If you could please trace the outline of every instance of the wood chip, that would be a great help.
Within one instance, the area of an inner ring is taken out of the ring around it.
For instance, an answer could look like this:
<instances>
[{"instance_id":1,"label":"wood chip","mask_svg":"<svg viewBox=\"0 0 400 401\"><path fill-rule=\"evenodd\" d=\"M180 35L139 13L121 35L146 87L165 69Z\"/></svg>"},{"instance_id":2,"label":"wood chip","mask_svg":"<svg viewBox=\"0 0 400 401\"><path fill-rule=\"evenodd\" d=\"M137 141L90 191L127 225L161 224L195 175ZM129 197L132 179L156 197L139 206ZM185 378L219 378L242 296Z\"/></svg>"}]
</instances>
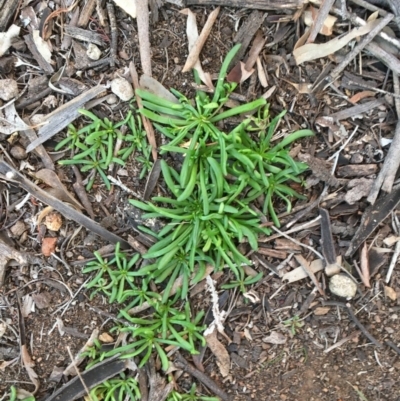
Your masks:
<instances>
[{"instance_id":1,"label":"wood chip","mask_svg":"<svg viewBox=\"0 0 400 401\"><path fill-rule=\"evenodd\" d=\"M26 151L29 152L55 135L66 127L80 115L79 110L90 100L102 93L106 89L103 85L99 85L92 88L73 99L46 116L46 124L39 129L38 138L29 145Z\"/></svg>"}]
</instances>

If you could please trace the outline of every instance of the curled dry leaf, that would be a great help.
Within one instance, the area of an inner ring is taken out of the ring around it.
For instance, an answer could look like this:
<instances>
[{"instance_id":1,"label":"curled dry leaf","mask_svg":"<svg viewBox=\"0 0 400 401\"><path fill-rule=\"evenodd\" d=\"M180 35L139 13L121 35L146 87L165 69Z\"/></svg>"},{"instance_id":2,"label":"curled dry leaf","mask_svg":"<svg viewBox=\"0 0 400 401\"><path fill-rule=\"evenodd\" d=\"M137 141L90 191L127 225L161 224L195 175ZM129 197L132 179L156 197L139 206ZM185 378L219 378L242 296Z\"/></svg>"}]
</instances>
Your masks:
<instances>
[{"instance_id":1,"label":"curled dry leaf","mask_svg":"<svg viewBox=\"0 0 400 401\"><path fill-rule=\"evenodd\" d=\"M33 368L35 365L27 349L27 347L25 344L21 346L21 355L23 364L28 374L29 378L34 385L35 387L33 394L35 394L39 388L40 383L38 379L38 375L36 373Z\"/></svg>"},{"instance_id":2,"label":"curled dry leaf","mask_svg":"<svg viewBox=\"0 0 400 401\"><path fill-rule=\"evenodd\" d=\"M333 16L329 15L328 15L323 24L319 33L326 36L331 36L333 32L333 27L337 19L338 18ZM306 26L312 26L314 21L313 16L312 10L311 9L304 11L303 16L304 22Z\"/></svg>"},{"instance_id":3,"label":"curled dry leaf","mask_svg":"<svg viewBox=\"0 0 400 401\"><path fill-rule=\"evenodd\" d=\"M179 100L167 89L159 82L155 79L145 74L142 74L139 81L140 87L141 88L154 94L163 99L165 99L177 104L179 104Z\"/></svg>"},{"instance_id":4,"label":"curled dry leaf","mask_svg":"<svg viewBox=\"0 0 400 401\"><path fill-rule=\"evenodd\" d=\"M289 283L291 283L305 278L309 276L307 274L301 266L289 272L284 274L282 278L283 281L288 280ZM324 269L323 261L319 259L317 259L310 263L311 272L316 273Z\"/></svg>"},{"instance_id":5,"label":"curled dry leaf","mask_svg":"<svg viewBox=\"0 0 400 401\"><path fill-rule=\"evenodd\" d=\"M10 103L4 107L0 110L0 133L7 135L10 135L18 131L22 131L26 130L30 128L19 116L15 108L14 103Z\"/></svg>"},{"instance_id":6,"label":"curled dry leaf","mask_svg":"<svg viewBox=\"0 0 400 401\"><path fill-rule=\"evenodd\" d=\"M196 44L199 38L198 30L196 20L196 14L189 9L185 9L181 11L182 14L187 15L187 26L186 31L188 39L189 54L187 64L190 56L193 63L191 62L192 67L186 69L194 68L197 72L202 82L207 85L208 88L213 89L214 87L212 83L211 76L209 73L205 73L202 68L201 63L199 59L199 54L202 48L198 48L198 53L192 55L192 50ZM185 72L185 69L182 71Z\"/></svg>"},{"instance_id":7,"label":"curled dry leaf","mask_svg":"<svg viewBox=\"0 0 400 401\"><path fill-rule=\"evenodd\" d=\"M136 1L139 1L137 0L113 0L115 4L121 8L128 14L133 18L136 18Z\"/></svg>"},{"instance_id":8,"label":"curled dry leaf","mask_svg":"<svg viewBox=\"0 0 400 401\"><path fill-rule=\"evenodd\" d=\"M347 34L341 37L335 38L328 42L321 44L316 44L312 43L306 44L295 49L293 52L297 65L301 64L305 62L325 57L331 55L345 46L352 40L360 36L367 34L380 23L380 18L379 20L371 21L365 25L360 27L354 28Z\"/></svg>"},{"instance_id":9,"label":"curled dry leaf","mask_svg":"<svg viewBox=\"0 0 400 401\"><path fill-rule=\"evenodd\" d=\"M392 300L392 301L396 301L397 299L397 295L396 291L392 288L388 286L384 286L384 290L385 296L386 296Z\"/></svg>"},{"instance_id":10,"label":"curled dry leaf","mask_svg":"<svg viewBox=\"0 0 400 401\"><path fill-rule=\"evenodd\" d=\"M7 32L1 32L0 35L0 57L3 56L6 51L10 48L12 43L12 39L18 37L20 32L20 28L16 25L12 24L9 28Z\"/></svg>"},{"instance_id":11,"label":"curled dry leaf","mask_svg":"<svg viewBox=\"0 0 400 401\"><path fill-rule=\"evenodd\" d=\"M38 51L46 61L50 64L52 63L51 57L52 55L50 48L47 42L45 40L44 41L40 35L39 30L33 30L32 33L33 40Z\"/></svg>"},{"instance_id":12,"label":"curled dry leaf","mask_svg":"<svg viewBox=\"0 0 400 401\"><path fill-rule=\"evenodd\" d=\"M42 254L47 257L51 256L51 254L55 252L56 246L58 239L59 238L53 237L45 237L42 242L42 246L41 251L42 249Z\"/></svg>"},{"instance_id":13,"label":"curled dry leaf","mask_svg":"<svg viewBox=\"0 0 400 401\"><path fill-rule=\"evenodd\" d=\"M268 82L260 57L257 57L257 71L259 80L261 84L264 88L268 86Z\"/></svg>"},{"instance_id":14,"label":"curled dry leaf","mask_svg":"<svg viewBox=\"0 0 400 401\"><path fill-rule=\"evenodd\" d=\"M357 93L349 99L350 102L355 103L356 103L365 98L370 97L375 97L376 95L377 94L373 91L365 90L367 91L362 91Z\"/></svg>"},{"instance_id":15,"label":"curled dry leaf","mask_svg":"<svg viewBox=\"0 0 400 401\"><path fill-rule=\"evenodd\" d=\"M262 341L267 343L276 344L285 344L287 340L286 336L276 331L271 331L270 335L263 338Z\"/></svg>"},{"instance_id":16,"label":"curled dry leaf","mask_svg":"<svg viewBox=\"0 0 400 401\"><path fill-rule=\"evenodd\" d=\"M221 375L224 377L228 376L230 367L230 357L227 351L222 343L218 340L217 335L217 331L214 329L212 332L204 336L206 340L208 346L213 354L215 355L217 364L219 368Z\"/></svg>"},{"instance_id":17,"label":"curled dry leaf","mask_svg":"<svg viewBox=\"0 0 400 401\"><path fill-rule=\"evenodd\" d=\"M29 314L35 311L35 306L34 301L31 295L27 294L27 295L23 297L23 300L21 308L21 313L24 318L28 316L29 316Z\"/></svg>"},{"instance_id":18,"label":"curled dry leaf","mask_svg":"<svg viewBox=\"0 0 400 401\"><path fill-rule=\"evenodd\" d=\"M42 169L35 173L35 177L39 179L52 188L53 189L46 191L51 193L54 197L72 204L77 208L82 210L83 207L64 186L55 172L49 169Z\"/></svg>"},{"instance_id":19,"label":"curled dry leaf","mask_svg":"<svg viewBox=\"0 0 400 401\"><path fill-rule=\"evenodd\" d=\"M371 189L373 183L373 179L361 178L348 181L347 188L350 189L346 192L344 200L351 205L359 201L363 197L367 197Z\"/></svg>"}]
</instances>

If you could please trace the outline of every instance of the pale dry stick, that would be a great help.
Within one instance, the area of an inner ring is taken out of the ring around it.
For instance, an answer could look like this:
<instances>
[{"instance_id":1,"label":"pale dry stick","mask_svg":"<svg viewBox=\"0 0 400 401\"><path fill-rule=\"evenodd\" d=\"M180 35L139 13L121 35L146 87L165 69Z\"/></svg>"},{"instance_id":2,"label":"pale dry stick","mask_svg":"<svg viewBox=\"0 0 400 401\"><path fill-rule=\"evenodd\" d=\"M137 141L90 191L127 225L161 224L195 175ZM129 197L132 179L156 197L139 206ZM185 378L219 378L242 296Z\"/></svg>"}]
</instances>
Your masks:
<instances>
[{"instance_id":1,"label":"pale dry stick","mask_svg":"<svg viewBox=\"0 0 400 401\"><path fill-rule=\"evenodd\" d=\"M198 38L196 42L190 51L186 62L183 68L182 72L188 72L196 63L199 58L200 53L209 35L220 10L220 7L217 8L211 12Z\"/></svg>"},{"instance_id":2,"label":"pale dry stick","mask_svg":"<svg viewBox=\"0 0 400 401\"><path fill-rule=\"evenodd\" d=\"M397 96L395 98L395 106L398 119L400 119L400 86L399 75L395 73L393 73L393 83L394 91Z\"/></svg>"},{"instance_id":3,"label":"pale dry stick","mask_svg":"<svg viewBox=\"0 0 400 401\"><path fill-rule=\"evenodd\" d=\"M154 162L158 159L157 151L157 147L154 130L152 125L149 121L145 116L141 115L142 122L146 132L148 141L152 149L152 154ZM135 90L140 89L139 80L135 65L132 60L129 65L129 69L133 84ZM142 107L142 101L140 97L136 95L136 101L139 109Z\"/></svg>"},{"instance_id":4,"label":"pale dry stick","mask_svg":"<svg viewBox=\"0 0 400 401\"><path fill-rule=\"evenodd\" d=\"M345 17L351 21L354 25L359 26L363 26L367 24L367 22L353 13L348 13ZM391 44L399 49L400 49L400 42L398 39L391 36L384 32L379 32L378 35ZM335 14L341 16L342 16L341 10L338 9L334 7L332 7L331 11Z\"/></svg>"},{"instance_id":5,"label":"pale dry stick","mask_svg":"<svg viewBox=\"0 0 400 401\"><path fill-rule=\"evenodd\" d=\"M336 0L323 0L323 2L320 6L319 11L317 17L314 21L310 31L309 36L306 43L313 43L315 39L320 31L323 25L325 20L329 13L332 6L335 1Z\"/></svg>"},{"instance_id":6,"label":"pale dry stick","mask_svg":"<svg viewBox=\"0 0 400 401\"><path fill-rule=\"evenodd\" d=\"M390 53L389 53L383 49L380 45L374 42L370 42L366 47L366 50L375 57L384 63L388 68L392 70L392 72L400 75L400 61L397 57Z\"/></svg>"},{"instance_id":7,"label":"pale dry stick","mask_svg":"<svg viewBox=\"0 0 400 401\"><path fill-rule=\"evenodd\" d=\"M318 223L318 222L321 218L321 216L317 216L316 218L312 220L301 225L297 226L290 230L288 230L281 234L282 233L278 230L277 232L279 231L279 233L266 238L262 242L264 243L269 242L285 234L291 234L295 232L297 232L306 228L312 227L319 224ZM272 225L272 228L276 231L274 227Z\"/></svg>"},{"instance_id":8,"label":"pale dry stick","mask_svg":"<svg viewBox=\"0 0 400 401\"><path fill-rule=\"evenodd\" d=\"M397 262L398 258L400 254L400 241L399 239L396 243L395 250L392 256L388 271L386 277L385 282L388 284L390 282L391 276L393 272L395 266Z\"/></svg>"},{"instance_id":9,"label":"pale dry stick","mask_svg":"<svg viewBox=\"0 0 400 401\"><path fill-rule=\"evenodd\" d=\"M400 118L396 126L394 137L387 154L382 168L378 175L373 184L370 192L367 199L371 204L374 204L378 196L381 187L386 192L391 192L395 177L400 164L400 160L399 156L400 152Z\"/></svg>"},{"instance_id":10,"label":"pale dry stick","mask_svg":"<svg viewBox=\"0 0 400 401\"><path fill-rule=\"evenodd\" d=\"M335 349L340 347L347 342L357 337L357 336L361 334L361 332L357 330L358 331L355 331L348 336L339 341L330 347L326 349L322 352L327 353L328 353Z\"/></svg>"},{"instance_id":11,"label":"pale dry stick","mask_svg":"<svg viewBox=\"0 0 400 401\"><path fill-rule=\"evenodd\" d=\"M107 177L113 184L118 186L127 193L132 195L139 199L143 198L141 196L141 195L130 189L120 181L110 175L107 176Z\"/></svg>"},{"instance_id":12,"label":"pale dry stick","mask_svg":"<svg viewBox=\"0 0 400 401\"><path fill-rule=\"evenodd\" d=\"M317 251L310 246L309 246L298 241L290 237L290 236L276 228L277 227L272 226L271 228L282 236L283 236L291 241L296 244L300 246L304 247L308 249L312 252L319 258L324 261L324 257ZM319 218L321 217L319 216L318 216Z\"/></svg>"},{"instance_id":13,"label":"pale dry stick","mask_svg":"<svg viewBox=\"0 0 400 401\"><path fill-rule=\"evenodd\" d=\"M76 292L66 303L62 305L55 311L51 314L53 315L55 314L63 308L64 308L63 312L61 314L62 317L67 310L69 306L76 297L81 290L85 287L87 283L91 278L92 277L88 277L88 278L81 286Z\"/></svg>"},{"instance_id":14,"label":"pale dry stick","mask_svg":"<svg viewBox=\"0 0 400 401\"><path fill-rule=\"evenodd\" d=\"M330 74L326 79L329 83L324 87L324 90L334 82L339 76L342 72L358 54L362 51L387 24L394 18L394 14L387 14L368 34L363 37L360 41L345 57L339 64Z\"/></svg>"},{"instance_id":15,"label":"pale dry stick","mask_svg":"<svg viewBox=\"0 0 400 401\"><path fill-rule=\"evenodd\" d=\"M68 345L67 348L67 350L72 362L74 365L75 370L85 390L87 394L87 398L86 396L85 399L89 398L89 401L93 401L88 388L77 366L75 366L74 359L70 349Z\"/></svg>"},{"instance_id":16,"label":"pale dry stick","mask_svg":"<svg viewBox=\"0 0 400 401\"><path fill-rule=\"evenodd\" d=\"M333 155L328 158L328 162L329 161L336 157L344 150L347 145L351 140L357 131L359 127L358 125L357 125L351 134L341 147L340 147L338 151L333 154Z\"/></svg>"},{"instance_id":17,"label":"pale dry stick","mask_svg":"<svg viewBox=\"0 0 400 401\"><path fill-rule=\"evenodd\" d=\"M373 12L378 11L381 16L385 16L389 13L388 12L364 0L350 0L351 2L360 6L368 10Z\"/></svg>"},{"instance_id":18,"label":"pale dry stick","mask_svg":"<svg viewBox=\"0 0 400 401\"><path fill-rule=\"evenodd\" d=\"M137 18L138 31L139 45L139 50L141 62L143 73L151 77L152 76L151 59L149 32L149 15L148 0L133 0L136 2Z\"/></svg>"}]
</instances>

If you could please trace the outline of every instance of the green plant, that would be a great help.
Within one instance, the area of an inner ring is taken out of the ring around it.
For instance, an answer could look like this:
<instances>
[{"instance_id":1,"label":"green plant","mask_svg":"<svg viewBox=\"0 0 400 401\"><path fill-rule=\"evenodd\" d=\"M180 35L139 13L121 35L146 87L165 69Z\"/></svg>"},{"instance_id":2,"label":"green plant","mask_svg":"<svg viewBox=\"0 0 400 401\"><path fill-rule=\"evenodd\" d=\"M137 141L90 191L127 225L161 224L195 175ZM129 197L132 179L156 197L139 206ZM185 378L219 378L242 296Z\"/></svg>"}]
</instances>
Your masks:
<instances>
[{"instance_id":1,"label":"green plant","mask_svg":"<svg viewBox=\"0 0 400 401\"><path fill-rule=\"evenodd\" d=\"M94 113L81 109L80 113L92 121L78 130L71 124L68 128L67 137L58 144L55 149L58 150L66 146L73 151L74 155L71 159L59 161L60 165L80 165L81 172L87 172L91 171L92 175L87 185L87 190L91 190L97 172L109 190L111 185L107 175L107 171L113 162L124 166L126 160L136 151L142 152L142 156L137 157L138 161L142 164L142 170L139 178L143 178L147 171L151 168L150 155L150 148L146 141L146 136L145 132L142 128L140 116L134 116L130 111L125 119L117 123L113 123L108 118L100 119ZM117 156L114 156L115 146L117 139L124 141L127 145L118 151ZM127 126L129 131L125 136L120 129L123 126Z\"/></svg>"},{"instance_id":2,"label":"green plant","mask_svg":"<svg viewBox=\"0 0 400 401\"><path fill-rule=\"evenodd\" d=\"M304 323L303 323L298 315L296 315L291 318L284 321L283 320L283 325L288 328L290 332L293 336L296 335L298 329L299 329L304 326Z\"/></svg>"},{"instance_id":3,"label":"green plant","mask_svg":"<svg viewBox=\"0 0 400 401\"><path fill-rule=\"evenodd\" d=\"M164 301L175 278L180 274L184 279L182 298L187 295L187 284L196 264L203 272L206 263L211 263L218 269L228 266L235 273L236 281L231 285L238 286L243 290L245 285L253 283L252 279L245 279L242 265L251 263L237 248L238 243L247 241L253 250L257 250L259 235L269 235L270 229L261 227L260 213L251 208L254 202L263 196L263 213L269 215L275 225L280 226L275 210L276 198L283 200L290 211L292 197L303 198L287 182L302 182L298 176L308 167L304 164L293 160L289 153L288 145L296 140L314 134L309 130L301 130L289 135L278 144L271 145L273 134L284 112L270 120L269 107L263 98L232 109L223 109L237 83L225 83L227 68L239 47L235 46L228 54L222 66L213 97L199 91L193 102L177 91L171 90L177 97L180 103L174 103L140 89L136 92L143 100L143 107L138 111L154 122L155 127L170 140L169 144L161 147L161 153L180 153L185 157L179 172L162 159L161 168L164 180L170 192L170 197L154 197L151 202L129 201L135 206L147 212L143 218L164 218L168 224L155 236L158 240L143 257L156 260L153 264L145 268L158 283L170 276L164 296ZM244 113L245 119L230 132L224 132L219 125L228 126L230 117Z\"/></svg>"},{"instance_id":4,"label":"green plant","mask_svg":"<svg viewBox=\"0 0 400 401\"><path fill-rule=\"evenodd\" d=\"M105 382L93 388L90 392L90 396L92 400L105 401L122 401L128 399L131 401L133 401L141 399L138 382L135 378L129 376L122 372L118 377L106 380Z\"/></svg>"},{"instance_id":5,"label":"green plant","mask_svg":"<svg viewBox=\"0 0 400 401\"><path fill-rule=\"evenodd\" d=\"M9 401L15 401L19 400L24 401L35 401L35 397L33 395L31 396L26 397L22 399L18 397L18 391L16 387L15 386L11 386L10 389L10 396Z\"/></svg>"},{"instance_id":6,"label":"green plant","mask_svg":"<svg viewBox=\"0 0 400 401\"><path fill-rule=\"evenodd\" d=\"M197 385L193 384L189 392L184 394L180 393L176 391L175 390L170 393L167 399L167 401L217 401L220 399L216 397L210 397L198 395L196 393L196 386Z\"/></svg>"},{"instance_id":7,"label":"green plant","mask_svg":"<svg viewBox=\"0 0 400 401\"><path fill-rule=\"evenodd\" d=\"M100 292L108 296L110 304L115 301L119 303L126 301L126 296L125 292L131 290L138 290L138 289L135 283L135 277L140 275L133 269L139 260L140 255L136 254L129 258L126 254L120 251L120 243L116 243L115 255L110 261L103 259L98 252L94 252L96 259L93 261L89 262L83 270L83 273L89 273L96 272L95 277L88 283L86 287L95 289L91 295L91 299L96 293Z\"/></svg>"},{"instance_id":8,"label":"green plant","mask_svg":"<svg viewBox=\"0 0 400 401\"><path fill-rule=\"evenodd\" d=\"M143 366L149 359L154 349L155 349L160 358L163 370L167 370L169 365L168 359L163 347L165 345L172 345L183 349L193 354L197 353L195 346L195 341L200 340L203 346L205 344L205 340L201 333L206 327L198 325L203 316L203 312L197 314L194 319L191 318L190 305L186 302L183 312L172 306L176 303L177 297L165 303L158 301L154 301L150 304L154 307L154 312L152 318L148 319L132 317L125 311L121 309L121 314L131 325L119 328L119 332L127 332L133 341L125 345L104 353L103 357L109 357L121 353L123 358L129 358L142 355L139 367Z\"/></svg>"}]
</instances>

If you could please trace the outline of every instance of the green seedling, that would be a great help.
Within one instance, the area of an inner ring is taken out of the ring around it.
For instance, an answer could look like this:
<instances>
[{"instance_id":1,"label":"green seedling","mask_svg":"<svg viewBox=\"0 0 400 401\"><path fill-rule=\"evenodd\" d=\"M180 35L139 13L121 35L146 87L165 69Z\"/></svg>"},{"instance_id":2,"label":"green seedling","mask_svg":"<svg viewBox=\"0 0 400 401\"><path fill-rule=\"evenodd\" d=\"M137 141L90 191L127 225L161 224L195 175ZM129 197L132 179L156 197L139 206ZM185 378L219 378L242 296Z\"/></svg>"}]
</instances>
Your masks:
<instances>
[{"instance_id":1,"label":"green seedling","mask_svg":"<svg viewBox=\"0 0 400 401\"><path fill-rule=\"evenodd\" d=\"M35 401L36 398L32 395L21 399L22 398L18 397L18 391L16 387L15 386L11 386L10 389L10 396L9 401L15 401L19 400L24 401Z\"/></svg>"},{"instance_id":2,"label":"green seedling","mask_svg":"<svg viewBox=\"0 0 400 401\"><path fill-rule=\"evenodd\" d=\"M93 388L90 392L90 397L92 401L122 401L127 400L133 401L141 399L141 394L139 389L139 385L136 379L127 375L121 372L118 377L106 380L105 382Z\"/></svg>"},{"instance_id":3,"label":"green seedling","mask_svg":"<svg viewBox=\"0 0 400 401\"><path fill-rule=\"evenodd\" d=\"M284 321L283 320L283 325L288 328L293 337L294 336L295 336L300 328L304 326L304 323L303 323L298 315L296 315L291 318Z\"/></svg>"},{"instance_id":4,"label":"green seedling","mask_svg":"<svg viewBox=\"0 0 400 401\"><path fill-rule=\"evenodd\" d=\"M151 152L147 143L145 131L142 128L140 116L134 116L130 111L124 120L117 123L112 123L108 118L100 119L92 112L85 110L80 110L81 114L91 120L91 123L78 130L71 124L68 128L67 137L58 144L55 149L59 150L66 147L72 150L74 154L71 159L59 161L60 165L79 165L81 172L92 172L86 188L88 190L92 189L97 173L105 184L107 189L111 189L111 184L107 176L107 172L112 164L118 164L124 166L127 159L136 151L140 152L142 155L138 156L138 160L142 166L142 170L139 178L143 178L146 173L151 167L150 156ZM119 150L116 157L114 153L117 140L121 140L127 145ZM124 126L128 128L128 132L123 134L121 128Z\"/></svg>"},{"instance_id":5,"label":"green seedling","mask_svg":"<svg viewBox=\"0 0 400 401\"><path fill-rule=\"evenodd\" d=\"M163 347L166 345L171 345L185 350L193 354L198 353L195 348L195 341L201 340L202 345L205 345L205 340L200 333L206 328L198 325L204 314L202 313L197 314L193 320L190 314L190 307L189 302L185 303L185 308L183 312L172 306L176 303L177 297L165 303L156 301L151 304L154 308L154 312L151 319L147 319L132 317L125 311L121 309L121 314L131 325L119 328L119 332L127 332L133 341L125 345L104 353L104 357L110 357L118 354L122 354L122 358L129 358L140 356L141 358L139 365L141 367L148 361L154 349L160 358L163 370L167 370L169 365L168 359Z\"/></svg>"},{"instance_id":6,"label":"green seedling","mask_svg":"<svg viewBox=\"0 0 400 401\"><path fill-rule=\"evenodd\" d=\"M115 301L122 304L126 299L126 291L132 291L139 290L135 283L135 278L139 275L135 269L135 267L139 260L140 256L139 254L135 254L131 257L120 251L120 243L116 243L115 255L110 261L103 259L98 252L94 252L96 260L89 262L83 270L83 273L96 273L95 277L87 284L86 288L95 288L91 295L92 299L96 293L102 293L108 297L110 303Z\"/></svg>"},{"instance_id":7,"label":"green seedling","mask_svg":"<svg viewBox=\"0 0 400 401\"><path fill-rule=\"evenodd\" d=\"M193 384L189 392L183 394L176 391L175 390L171 392L168 396L167 401L217 401L220 399L216 397L210 397L199 395L196 393L197 389L195 384Z\"/></svg>"}]
</instances>

